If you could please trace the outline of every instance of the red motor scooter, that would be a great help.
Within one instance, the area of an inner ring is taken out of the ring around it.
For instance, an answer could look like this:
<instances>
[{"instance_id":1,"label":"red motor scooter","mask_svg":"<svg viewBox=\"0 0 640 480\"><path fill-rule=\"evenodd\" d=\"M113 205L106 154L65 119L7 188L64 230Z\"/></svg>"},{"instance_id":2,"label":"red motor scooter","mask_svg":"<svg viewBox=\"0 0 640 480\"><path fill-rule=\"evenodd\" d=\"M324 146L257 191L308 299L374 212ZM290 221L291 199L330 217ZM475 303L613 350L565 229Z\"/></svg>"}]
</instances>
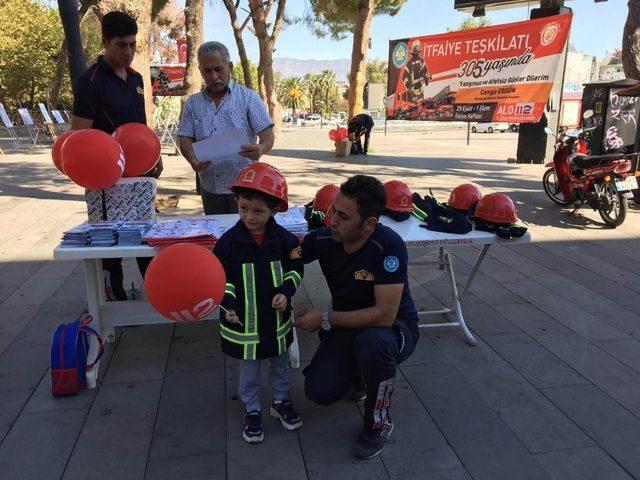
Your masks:
<instances>
[{"instance_id":1,"label":"red motor scooter","mask_svg":"<svg viewBox=\"0 0 640 480\"><path fill-rule=\"evenodd\" d=\"M552 162L547 163L544 167L551 167L543 174L543 187L545 192L552 201L562 206L575 205L574 213L585 203L598 212L607 226L614 228L624 223L627 211L627 199L633 199L633 191L639 187L631 159L635 154L630 156L622 153L613 153L601 155L589 155L587 144L587 137L594 128L582 128L567 130L557 136L548 126L544 131L556 137L555 154ZM584 113L584 118L590 118L594 112L589 110Z\"/></svg>"}]
</instances>

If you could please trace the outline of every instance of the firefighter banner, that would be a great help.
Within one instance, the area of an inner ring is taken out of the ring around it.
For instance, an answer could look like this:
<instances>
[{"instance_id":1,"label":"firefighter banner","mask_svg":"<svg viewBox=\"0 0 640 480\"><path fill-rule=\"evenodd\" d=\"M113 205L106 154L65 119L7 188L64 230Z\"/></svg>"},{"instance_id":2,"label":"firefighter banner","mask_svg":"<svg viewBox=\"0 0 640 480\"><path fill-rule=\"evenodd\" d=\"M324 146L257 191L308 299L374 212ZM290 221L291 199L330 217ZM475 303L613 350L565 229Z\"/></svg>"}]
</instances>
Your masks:
<instances>
[{"instance_id":1,"label":"firefighter banner","mask_svg":"<svg viewBox=\"0 0 640 480\"><path fill-rule=\"evenodd\" d=\"M184 89L184 79L186 67L180 64L164 64L162 65L151 65L151 72L152 92L154 96L181 96L185 94Z\"/></svg>"},{"instance_id":2,"label":"firefighter banner","mask_svg":"<svg viewBox=\"0 0 640 480\"><path fill-rule=\"evenodd\" d=\"M389 71L387 99L387 119L526 123L539 121L547 102L567 39L572 19L571 13L491 27L389 41Z\"/></svg>"}]
</instances>

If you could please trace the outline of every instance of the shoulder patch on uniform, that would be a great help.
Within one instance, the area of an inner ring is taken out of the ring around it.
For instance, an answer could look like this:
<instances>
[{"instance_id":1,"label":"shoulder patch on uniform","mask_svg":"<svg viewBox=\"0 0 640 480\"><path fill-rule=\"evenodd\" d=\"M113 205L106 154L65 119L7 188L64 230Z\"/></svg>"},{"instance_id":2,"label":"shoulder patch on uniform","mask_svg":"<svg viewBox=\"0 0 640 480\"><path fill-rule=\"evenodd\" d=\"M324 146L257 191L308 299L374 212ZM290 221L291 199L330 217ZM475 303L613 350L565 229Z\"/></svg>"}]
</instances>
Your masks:
<instances>
[{"instance_id":1,"label":"shoulder patch on uniform","mask_svg":"<svg viewBox=\"0 0 640 480\"><path fill-rule=\"evenodd\" d=\"M392 273L398 270L399 266L399 261L397 257L392 255L390 255L385 258L383 262L383 265L386 271Z\"/></svg>"},{"instance_id":2,"label":"shoulder patch on uniform","mask_svg":"<svg viewBox=\"0 0 640 480\"><path fill-rule=\"evenodd\" d=\"M299 246L290 251L290 259L300 259L301 257L301 247Z\"/></svg>"},{"instance_id":3,"label":"shoulder patch on uniform","mask_svg":"<svg viewBox=\"0 0 640 480\"><path fill-rule=\"evenodd\" d=\"M357 280L370 281L374 281L374 275L366 270L359 270L354 272L354 279Z\"/></svg>"},{"instance_id":4,"label":"shoulder patch on uniform","mask_svg":"<svg viewBox=\"0 0 640 480\"><path fill-rule=\"evenodd\" d=\"M144 91L142 87L136 87L136 90L138 94L143 95L144 93Z\"/></svg>"}]
</instances>

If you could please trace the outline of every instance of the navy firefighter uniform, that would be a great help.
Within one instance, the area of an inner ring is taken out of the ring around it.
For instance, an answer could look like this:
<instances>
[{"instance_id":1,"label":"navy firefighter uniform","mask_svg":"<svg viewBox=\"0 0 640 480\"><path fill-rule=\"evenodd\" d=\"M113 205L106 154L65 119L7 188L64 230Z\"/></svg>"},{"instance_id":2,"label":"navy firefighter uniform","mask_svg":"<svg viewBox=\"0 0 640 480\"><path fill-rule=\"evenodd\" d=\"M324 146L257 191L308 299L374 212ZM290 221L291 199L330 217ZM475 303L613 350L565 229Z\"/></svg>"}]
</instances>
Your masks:
<instances>
[{"instance_id":1,"label":"navy firefighter uniform","mask_svg":"<svg viewBox=\"0 0 640 480\"><path fill-rule=\"evenodd\" d=\"M223 307L235 310L243 326L226 322L224 311L221 310L220 325L222 349L225 354L239 359L256 360L274 357L284 353L293 340L291 310L292 298L302 279L304 269L298 239L271 218L267 221L263 242L258 246L243 221L239 221L216 242L214 252L223 265L227 279L225 294L221 303ZM271 307L273 296L279 293L287 296L287 308L283 313Z\"/></svg>"},{"instance_id":2,"label":"navy firefighter uniform","mask_svg":"<svg viewBox=\"0 0 640 480\"><path fill-rule=\"evenodd\" d=\"M321 228L307 235L302 244L302 256L305 264L318 259L331 293L333 311L352 311L373 307L375 303L375 285L404 284L401 300L395 321L391 327L381 328L347 329L334 326L328 331L322 331L320 344L310 364L305 370L305 395L311 400L322 405L328 405L343 398L348 391L359 369L367 388L365 404L364 427L370 429L379 429L384 421L390 421L389 409L396 373L396 366L411 356L419 336L417 312L410 294L407 271L408 257L406 247L400 236L388 227L377 224L374 231L363 246L356 252L346 254L342 244L333 239L328 228Z\"/></svg>"}]
</instances>

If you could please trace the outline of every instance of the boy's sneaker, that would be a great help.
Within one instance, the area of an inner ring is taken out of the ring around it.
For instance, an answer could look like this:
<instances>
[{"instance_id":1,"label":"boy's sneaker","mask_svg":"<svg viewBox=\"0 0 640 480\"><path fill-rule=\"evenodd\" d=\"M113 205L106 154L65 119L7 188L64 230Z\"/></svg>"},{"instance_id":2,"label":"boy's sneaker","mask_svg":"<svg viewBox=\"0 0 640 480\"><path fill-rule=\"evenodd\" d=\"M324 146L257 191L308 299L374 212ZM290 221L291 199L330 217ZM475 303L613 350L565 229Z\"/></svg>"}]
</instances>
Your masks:
<instances>
[{"instance_id":1,"label":"boy's sneaker","mask_svg":"<svg viewBox=\"0 0 640 480\"><path fill-rule=\"evenodd\" d=\"M262 416L260 411L255 410L250 412L245 412L243 423L243 437L246 442L252 444L262 443L264 436L262 426Z\"/></svg>"},{"instance_id":2,"label":"boy's sneaker","mask_svg":"<svg viewBox=\"0 0 640 480\"><path fill-rule=\"evenodd\" d=\"M381 429L367 431L363 430L360 434L356 443L353 448L352 453L354 456L362 460L369 459L377 455L382 451L394 428L394 423L390 421L384 423Z\"/></svg>"},{"instance_id":3,"label":"boy's sneaker","mask_svg":"<svg viewBox=\"0 0 640 480\"><path fill-rule=\"evenodd\" d=\"M272 403L270 410L270 415L275 418L279 419L284 429L292 431L299 428L303 425L300 415L295 410L291 402L285 399L278 403Z\"/></svg>"}]
</instances>

